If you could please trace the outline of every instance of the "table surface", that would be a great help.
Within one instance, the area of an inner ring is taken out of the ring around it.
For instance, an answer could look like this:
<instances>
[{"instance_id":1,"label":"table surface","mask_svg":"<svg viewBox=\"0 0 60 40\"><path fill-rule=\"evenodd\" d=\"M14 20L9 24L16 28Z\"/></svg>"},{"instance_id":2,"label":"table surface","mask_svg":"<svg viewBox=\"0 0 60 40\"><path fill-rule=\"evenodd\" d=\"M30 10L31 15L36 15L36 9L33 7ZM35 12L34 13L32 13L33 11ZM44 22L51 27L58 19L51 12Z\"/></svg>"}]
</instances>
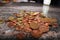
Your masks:
<instances>
[{"instance_id":1,"label":"table surface","mask_svg":"<svg viewBox=\"0 0 60 40\"><path fill-rule=\"evenodd\" d=\"M39 11L45 13L46 15L47 17L47 15L51 17L55 17L59 19L60 20L59 16L60 18L60 7L50 6L46 6L41 4L35 3L11 3L13 2L6 4L2 6L0 6L0 11L1 13L3 9L3 12L7 13L5 12L7 12L11 13L9 12L19 12L19 10L23 10L32 11ZM47 12L47 13L46 14L46 12Z\"/></svg>"}]
</instances>

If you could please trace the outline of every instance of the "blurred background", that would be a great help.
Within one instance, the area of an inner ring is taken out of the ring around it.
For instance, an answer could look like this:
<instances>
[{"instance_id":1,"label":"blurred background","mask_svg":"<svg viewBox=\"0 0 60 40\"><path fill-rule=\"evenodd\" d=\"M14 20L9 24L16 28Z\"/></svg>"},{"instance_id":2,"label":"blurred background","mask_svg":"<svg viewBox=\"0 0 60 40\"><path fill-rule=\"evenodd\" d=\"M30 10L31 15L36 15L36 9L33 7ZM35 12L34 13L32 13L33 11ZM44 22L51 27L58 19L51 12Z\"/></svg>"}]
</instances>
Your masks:
<instances>
[{"instance_id":1,"label":"blurred background","mask_svg":"<svg viewBox=\"0 0 60 40\"><path fill-rule=\"evenodd\" d=\"M3 3L15 2L30 2L35 3L44 4L44 1L50 1L50 5L56 6L60 6L60 0L0 0L0 4Z\"/></svg>"},{"instance_id":2,"label":"blurred background","mask_svg":"<svg viewBox=\"0 0 60 40\"><path fill-rule=\"evenodd\" d=\"M44 4L44 1L47 3L51 2L50 3L50 5L56 6L60 6L60 0L4 0L0 0L0 4L3 3L15 2L30 2L35 3ZM46 1L47 1L48 2L46 2Z\"/></svg>"}]
</instances>

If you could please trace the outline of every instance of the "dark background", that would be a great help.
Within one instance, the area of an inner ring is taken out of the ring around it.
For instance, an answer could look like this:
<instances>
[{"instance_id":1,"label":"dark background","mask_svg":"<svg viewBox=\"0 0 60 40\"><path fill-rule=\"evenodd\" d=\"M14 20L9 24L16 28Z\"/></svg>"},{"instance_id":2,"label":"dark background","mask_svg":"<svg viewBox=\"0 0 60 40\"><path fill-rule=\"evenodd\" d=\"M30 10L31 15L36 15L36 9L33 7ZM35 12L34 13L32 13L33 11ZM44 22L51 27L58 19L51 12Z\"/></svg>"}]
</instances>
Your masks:
<instances>
[{"instance_id":1,"label":"dark background","mask_svg":"<svg viewBox=\"0 0 60 40\"><path fill-rule=\"evenodd\" d=\"M60 6L60 0L51 0L51 5L56 6ZM33 0L37 2L35 3L39 3L43 4L43 0Z\"/></svg>"}]
</instances>

